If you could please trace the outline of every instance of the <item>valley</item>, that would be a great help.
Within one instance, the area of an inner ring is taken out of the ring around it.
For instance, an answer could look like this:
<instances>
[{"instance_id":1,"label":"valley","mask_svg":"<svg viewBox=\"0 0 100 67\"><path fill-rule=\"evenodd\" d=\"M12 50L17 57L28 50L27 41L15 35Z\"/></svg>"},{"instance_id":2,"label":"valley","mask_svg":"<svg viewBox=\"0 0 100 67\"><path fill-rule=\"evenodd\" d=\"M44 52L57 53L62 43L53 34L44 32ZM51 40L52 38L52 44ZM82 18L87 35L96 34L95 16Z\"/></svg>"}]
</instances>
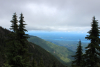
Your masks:
<instances>
[{"instance_id":1,"label":"valley","mask_svg":"<svg viewBox=\"0 0 100 67\"><path fill-rule=\"evenodd\" d=\"M72 57L70 57L76 53L67 48L66 47L57 45L52 43L48 41L46 41L40 38L35 36L31 36L28 40L28 41L36 44L40 46L49 52L53 55L61 62L65 65L70 66L71 66L71 61L75 59Z\"/></svg>"},{"instance_id":2,"label":"valley","mask_svg":"<svg viewBox=\"0 0 100 67\"><path fill-rule=\"evenodd\" d=\"M63 46L75 52L76 52L77 46L80 39L82 43L83 52L84 54L86 49L85 48L90 42L90 41L85 39L86 35L89 35L87 33L83 33L71 32L55 32L51 31L53 32L43 31L34 31L30 32L29 30L28 34L31 35L36 36L40 38L53 43L60 46Z\"/></svg>"},{"instance_id":3,"label":"valley","mask_svg":"<svg viewBox=\"0 0 100 67\"><path fill-rule=\"evenodd\" d=\"M65 41L55 40L51 40L47 39L46 41L48 41L60 46L63 46L75 52L76 52L77 47L78 45L78 41ZM89 44L86 42L82 42L82 46L83 52L84 54L86 49L84 48Z\"/></svg>"}]
</instances>

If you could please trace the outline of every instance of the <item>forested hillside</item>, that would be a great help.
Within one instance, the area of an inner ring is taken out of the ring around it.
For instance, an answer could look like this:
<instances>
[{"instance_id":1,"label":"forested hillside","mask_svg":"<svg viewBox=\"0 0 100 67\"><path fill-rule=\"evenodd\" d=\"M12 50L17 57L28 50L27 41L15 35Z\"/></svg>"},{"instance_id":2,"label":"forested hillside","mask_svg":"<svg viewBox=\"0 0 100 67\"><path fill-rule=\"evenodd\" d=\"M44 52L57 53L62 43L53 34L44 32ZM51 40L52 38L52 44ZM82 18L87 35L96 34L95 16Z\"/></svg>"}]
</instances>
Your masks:
<instances>
[{"instance_id":1,"label":"forested hillside","mask_svg":"<svg viewBox=\"0 0 100 67\"><path fill-rule=\"evenodd\" d=\"M78 41L65 41L53 40L46 40L49 41L57 45L66 47L67 48L75 52L76 52ZM83 53L85 53L85 48L88 44L89 43L83 42L82 41Z\"/></svg>"},{"instance_id":2,"label":"forested hillside","mask_svg":"<svg viewBox=\"0 0 100 67\"><path fill-rule=\"evenodd\" d=\"M59 61L52 55L44 49L37 45L33 43L29 42L26 40L22 39L21 42L16 39L18 38L16 37L19 37L21 34L22 33L15 30L17 29L13 28L11 29L15 29L14 32L12 32L8 30L1 27L0 28L0 67L3 67L1 66L6 67L38 67L36 66L41 67L55 67L53 66L60 67L65 67L65 65L64 65ZM17 14L13 14L15 15L12 17L15 19L12 20L16 20L14 17L17 17L15 16ZM24 44L20 45L22 44L20 43L23 43L24 40ZM21 13L21 19L22 17L23 19L22 15ZM18 33L17 35L15 32L15 31ZM14 22L16 21L12 21L10 22ZM27 49L23 49L25 48L27 47ZM20 22L22 22L22 19L21 20ZM20 36L20 39L19 40L22 38ZM21 31L21 30L22 29L18 30ZM13 25L12 27L14 27ZM21 26L20 28L22 28ZM18 34L19 36L17 36ZM21 46L23 45L23 47ZM26 45L28 46L25 46Z\"/></svg>"},{"instance_id":3,"label":"forested hillside","mask_svg":"<svg viewBox=\"0 0 100 67\"><path fill-rule=\"evenodd\" d=\"M40 46L52 54L58 59L60 60L58 61L60 61L64 64L70 66L71 66L71 61L75 59L72 57L71 56L75 54L74 52L70 50L65 47L61 46L59 46L50 42L44 40L38 37L34 36L30 36L30 38L28 38L28 41L36 44Z\"/></svg>"}]
</instances>

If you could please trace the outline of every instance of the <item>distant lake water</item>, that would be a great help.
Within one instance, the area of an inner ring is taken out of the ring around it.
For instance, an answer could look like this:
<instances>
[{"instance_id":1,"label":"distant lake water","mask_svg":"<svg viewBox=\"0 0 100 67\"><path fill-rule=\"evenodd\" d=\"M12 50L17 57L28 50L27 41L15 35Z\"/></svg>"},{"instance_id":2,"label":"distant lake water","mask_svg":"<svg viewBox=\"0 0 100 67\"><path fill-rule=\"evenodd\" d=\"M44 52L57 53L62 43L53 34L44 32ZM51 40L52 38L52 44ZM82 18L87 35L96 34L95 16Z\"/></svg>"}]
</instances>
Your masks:
<instances>
[{"instance_id":1,"label":"distant lake water","mask_svg":"<svg viewBox=\"0 0 100 67\"><path fill-rule=\"evenodd\" d=\"M25 33L31 35L36 36L45 40L52 40L65 41L77 41L81 40L83 42L89 43L90 41L86 39L85 38L87 34L88 36L88 33L83 33L79 32L81 33L73 32L54 32L40 31L30 31Z\"/></svg>"}]
</instances>

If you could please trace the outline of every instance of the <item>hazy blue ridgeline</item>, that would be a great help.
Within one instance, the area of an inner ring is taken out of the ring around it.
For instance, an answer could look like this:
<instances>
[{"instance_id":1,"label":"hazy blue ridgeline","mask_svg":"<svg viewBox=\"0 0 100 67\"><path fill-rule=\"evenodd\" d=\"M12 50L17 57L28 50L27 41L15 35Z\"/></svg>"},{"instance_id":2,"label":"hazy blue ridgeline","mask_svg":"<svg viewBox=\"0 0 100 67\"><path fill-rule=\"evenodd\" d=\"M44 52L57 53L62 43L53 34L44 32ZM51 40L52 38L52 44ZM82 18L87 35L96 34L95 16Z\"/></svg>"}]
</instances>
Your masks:
<instances>
[{"instance_id":1,"label":"hazy blue ridgeline","mask_svg":"<svg viewBox=\"0 0 100 67\"><path fill-rule=\"evenodd\" d=\"M55 32L51 31L53 32L43 31L29 31L27 32L26 33L26 34L33 35L33 36L37 36L45 40L54 40L67 41L77 41L81 40L82 42L89 43L90 41L86 39L85 38L87 34L88 36L88 33L84 33L78 32L80 33L74 32Z\"/></svg>"}]
</instances>

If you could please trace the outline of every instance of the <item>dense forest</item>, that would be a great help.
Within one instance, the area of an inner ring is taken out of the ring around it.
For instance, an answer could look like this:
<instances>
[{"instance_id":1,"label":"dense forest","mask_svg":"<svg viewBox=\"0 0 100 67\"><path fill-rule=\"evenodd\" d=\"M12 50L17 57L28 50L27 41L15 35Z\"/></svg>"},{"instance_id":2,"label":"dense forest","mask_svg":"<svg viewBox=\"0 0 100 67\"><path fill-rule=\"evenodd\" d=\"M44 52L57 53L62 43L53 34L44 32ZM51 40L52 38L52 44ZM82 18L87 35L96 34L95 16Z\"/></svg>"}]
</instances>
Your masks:
<instances>
[{"instance_id":1,"label":"dense forest","mask_svg":"<svg viewBox=\"0 0 100 67\"><path fill-rule=\"evenodd\" d=\"M24 33L26 32L24 31L28 31L24 28L26 27L24 26L28 24L24 24L24 18L22 12L20 15L20 19L18 22L16 13L14 13L14 14L11 21L12 24L10 30L13 30L11 31L10 31L1 27L0 28L0 67L69 67L64 65L59 61L56 59L58 58L56 58L49 52L37 45L33 43L28 41L29 35ZM97 19L96 21L94 16L92 22L91 27L92 27L90 31L88 33L90 34L85 37L85 38L91 41L86 48L85 54L82 53L81 39L79 42L79 45L77 46L77 50L74 56L71 56L76 60L73 60L71 66L74 67L100 67L100 48L99 44L100 44L99 32L100 34L98 24ZM19 21L19 26L18 24Z\"/></svg>"}]
</instances>

